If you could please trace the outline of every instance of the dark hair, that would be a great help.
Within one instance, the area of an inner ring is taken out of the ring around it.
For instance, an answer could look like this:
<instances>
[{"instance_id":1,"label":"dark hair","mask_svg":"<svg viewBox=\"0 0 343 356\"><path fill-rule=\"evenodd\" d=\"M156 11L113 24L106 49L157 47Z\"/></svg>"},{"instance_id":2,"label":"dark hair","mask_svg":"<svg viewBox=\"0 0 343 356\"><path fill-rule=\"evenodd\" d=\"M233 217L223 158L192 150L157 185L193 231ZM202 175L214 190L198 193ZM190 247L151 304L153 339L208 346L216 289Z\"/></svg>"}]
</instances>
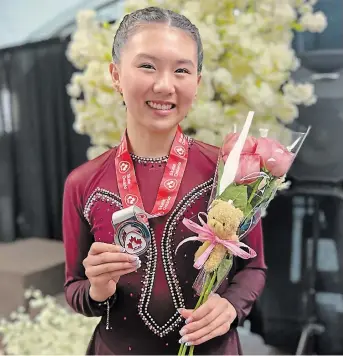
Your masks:
<instances>
[{"instance_id":1,"label":"dark hair","mask_svg":"<svg viewBox=\"0 0 343 356\"><path fill-rule=\"evenodd\" d=\"M203 47L199 32L196 26L192 24L188 18L175 12L157 7L149 7L138 10L126 15L125 16L119 26L114 38L112 49L112 56L114 63L119 63L121 50L127 41L130 35L136 30L139 25L150 23L165 23L172 27L178 28L191 35L197 45L198 59L198 73L201 73L203 61Z\"/></svg>"}]
</instances>

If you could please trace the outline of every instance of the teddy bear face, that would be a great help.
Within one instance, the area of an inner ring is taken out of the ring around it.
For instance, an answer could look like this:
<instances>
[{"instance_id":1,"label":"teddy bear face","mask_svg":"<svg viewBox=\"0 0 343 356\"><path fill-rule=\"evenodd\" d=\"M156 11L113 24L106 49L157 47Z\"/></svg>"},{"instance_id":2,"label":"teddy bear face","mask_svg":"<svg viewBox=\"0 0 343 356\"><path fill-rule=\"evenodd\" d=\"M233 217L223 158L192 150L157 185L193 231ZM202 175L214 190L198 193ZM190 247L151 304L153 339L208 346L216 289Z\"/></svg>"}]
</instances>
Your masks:
<instances>
[{"instance_id":1,"label":"teddy bear face","mask_svg":"<svg viewBox=\"0 0 343 356\"><path fill-rule=\"evenodd\" d=\"M243 214L240 209L235 208L233 205L223 201L215 201L209 211L208 215L208 219L207 223L219 238L224 240L228 240L237 239L236 233L242 218L243 218Z\"/></svg>"}]
</instances>

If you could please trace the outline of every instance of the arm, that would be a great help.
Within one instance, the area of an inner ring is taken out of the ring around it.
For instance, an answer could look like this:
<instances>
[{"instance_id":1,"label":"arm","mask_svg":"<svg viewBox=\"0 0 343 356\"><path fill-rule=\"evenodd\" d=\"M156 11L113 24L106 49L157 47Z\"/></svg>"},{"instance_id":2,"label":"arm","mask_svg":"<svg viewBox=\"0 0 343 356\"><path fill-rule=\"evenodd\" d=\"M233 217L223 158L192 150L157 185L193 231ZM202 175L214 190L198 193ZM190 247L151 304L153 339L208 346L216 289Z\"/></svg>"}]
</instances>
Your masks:
<instances>
[{"instance_id":1,"label":"arm","mask_svg":"<svg viewBox=\"0 0 343 356\"><path fill-rule=\"evenodd\" d=\"M91 299L89 293L90 283L85 274L85 270L82 264L87 255L94 240L87 222L83 216L82 209L81 191L79 182L75 171L68 176L65 185L63 203L63 237L65 253L65 283L64 287L66 299L69 305L77 312L89 317L96 316L102 316L106 311L106 305L103 303L97 303ZM115 298L113 297L110 303L113 303Z\"/></svg>"},{"instance_id":2,"label":"arm","mask_svg":"<svg viewBox=\"0 0 343 356\"><path fill-rule=\"evenodd\" d=\"M256 251L257 255L254 259L248 260L237 259L238 266L237 271L227 289L223 294L222 297L226 298L234 307L237 313L237 317L234 323L235 324L241 325L250 312L254 303L263 290L266 278L266 270L267 268L265 264L263 246L263 237L261 221L260 221L247 237L244 242L249 246Z\"/></svg>"}]
</instances>

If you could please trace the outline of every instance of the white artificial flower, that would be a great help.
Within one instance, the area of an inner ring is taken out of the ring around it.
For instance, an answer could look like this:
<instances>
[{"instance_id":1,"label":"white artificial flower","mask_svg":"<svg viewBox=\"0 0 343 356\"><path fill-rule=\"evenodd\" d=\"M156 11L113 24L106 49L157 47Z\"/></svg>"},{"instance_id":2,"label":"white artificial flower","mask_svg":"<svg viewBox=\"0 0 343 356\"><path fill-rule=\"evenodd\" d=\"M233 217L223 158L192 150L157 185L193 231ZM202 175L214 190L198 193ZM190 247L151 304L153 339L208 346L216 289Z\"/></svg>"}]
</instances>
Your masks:
<instances>
[{"instance_id":1,"label":"white artificial flower","mask_svg":"<svg viewBox=\"0 0 343 356\"><path fill-rule=\"evenodd\" d=\"M197 96L197 100L202 100L204 101L208 100L208 101L212 100L215 93L215 90L213 84L212 75L213 77L212 72L208 71L206 67L204 66L202 71L202 75L199 87L198 88Z\"/></svg>"},{"instance_id":2,"label":"white artificial flower","mask_svg":"<svg viewBox=\"0 0 343 356\"><path fill-rule=\"evenodd\" d=\"M216 134L211 130L210 129L206 129L200 128L201 129L197 130L196 137L198 140L209 143L210 144L216 145L218 140L218 138Z\"/></svg>"},{"instance_id":3,"label":"white artificial flower","mask_svg":"<svg viewBox=\"0 0 343 356\"><path fill-rule=\"evenodd\" d=\"M299 13L303 15L303 14L308 13L312 13L313 9L312 5L309 3L305 3L301 5L298 9Z\"/></svg>"},{"instance_id":4,"label":"white artificial flower","mask_svg":"<svg viewBox=\"0 0 343 356\"><path fill-rule=\"evenodd\" d=\"M19 306L17 310L18 313L21 314L25 312L25 308L23 306Z\"/></svg>"},{"instance_id":5,"label":"white artificial flower","mask_svg":"<svg viewBox=\"0 0 343 356\"><path fill-rule=\"evenodd\" d=\"M83 10L78 13L76 17L76 21L79 28L88 28L89 26L90 25L95 23L96 13L94 10L86 9L88 10Z\"/></svg>"},{"instance_id":6,"label":"white artificial flower","mask_svg":"<svg viewBox=\"0 0 343 356\"><path fill-rule=\"evenodd\" d=\"M277 104L274 109L274 115L279 118L282 122L286 123L290 123L292 122L298 117L299 113L298 107L292 102L287 99L286 97L282 96L278 98L278 100Z\"/></svg>"},{"instance_id":7,"label":"white artificial flower","mask_svg":"<svg viewBox=\"0 0 343 356\"><path fill-rule=\"evenodd\" d=\"M300 23L303 27L304 25L305 30L308 30L312 32L322 32L326 29L327 25L327 21L326 17L324 13L320 11L319 11L315 13L305 13L300 19Z\"/></svg>"},{"instance_id":8,"label":"white artificial flower","mask_svg":"<svg viewBox=\"0 0 343 356\"><path fill-rule=\"evenodd\" d=\"M289 70L294 68L295 64L295 57L296 55L294 50L287 45L283 44L276 44L269 47L270 54L272 58L274 64L277 71L284 72L289 71Z\"/></svg>"},{"instance_id":9,"label":"white artificial flower","mask_svg":"<svg viewBox=\"0 0 343 356\"><path fill-rule=\"evenodd\" d=\"M125 0L125 6L127 13L132 12L141 8L145 8L151 6L151 1L147 0L138 0L140 1L134 0Z\"/></svg>"},{"instance_id":10,"label":"white artificial flower","mask_svg":"<svg viewBox=\"0 0 343 356\"><path fill-rule=\"evenodd\" d=\"M229 70L225 68L221 67L214 71L212 76L214 84L219 88L220 88L230 95L235 95L237 92L237 87Z\"/></svg>"},{"instance_id":11,"label":"white artificial flower","mask_svg":"<svg viewBox=\"0 0 343 356\"><path fill-rule=\"evenodd\" d=\"M32 295L33 290L31 289L26 289L24 292L24 297L25 299L29 299Z\"/></svg>"},{"instance_id":12,"label":"white artificial flower","mask_svg":"<svg viewBox=\"0 0 343 356\"><path fill-rule=\"evenodd\" d=\"M74 82L75 83L68 84L66 88L68 95L72 97L77 98L81 95L82 91L80 86Z\"/></svg>"},{"instance_id":13,"label":"white artificial flower","mask_svg":"<svg viewBox=\"0 0 343 356\"><path fill-rule=\"evenodd\" d=\"M103 92L99 92L97 96L97 103L105 108L111 106L116 99L115 98L115 93L111 93L105 92L101 91Z\"/></svg>"},{"instance_id":14,"label":"white artificial flower","mask_svg":"<svg viewBox=\"0 0 343 356\"><path fill-rule=\"evenodd\" d=\"M275 102L276 94L268 83L262 82L258 84L254 83L253 77L248 77L244 82L241 88L240 93L244 98L247 104L255 110L257 114L261 114L261 115L266 113L266 109L274 106Z\"/></svg>"},{"instance_id":15,"label":"white artificial flower","mask_svg":"<svg viewBox=\"0 0 343 356\"><path fill-rule=\"evenodd\" d=\"M296 20L297 16L297 13L294 7L287 3L284 3L280 2L275 6L273 14L274 20L281 25L285 25L286 24L291 23Z\"/></svg>"},{"instance_id":16,"label":"white artificial flower","mask_svg":"<svg viewBox=\"0 0 343 356\"><path fill-rule=\"evenodd\" d=\"M199 103L192 111L185 120L186 124L192 123L191 127L195 128L214 127L219 125L223 123L224 117L223 108L219 102L212 101L208 102Z\"/></svg>"},{"instance_id":17,"label":"white artificial flower","mask_svg":"<svg viewBox=\"0 0 343 356\"><path fill-rule=\"evenodd\" d=\"M284 85L283 91L286 97L293 103L298 105L303 104L309 106L309 105L313 105L316 101L316 97L314 91L314 87L312 84L304 83L306 84L300 83L295 83L291 81Z\"/></svg>"},{"instance_id":18,"label":"white artificial flower","mask_svg":"<svg viewBox=\"0 0 343 356\"><path fill-rule=\"evenodd\" d=\"M194 14L190 16L192 17L190 18L185 15L187 17L192 21L191 19L194 15L197 19L197 16L201 15L202 11L202 5L200 1L192 0L190 1L186 1L183 6L180 12L183 14L187 13L188 14Z\"/></svg>"},{"instance_id":19,"label":"white artificial flower","mask_svg":"<svg viewBox=\"0 0 343 356\"><path fill-rule=\"evenodd\" d=\"M198 25L200 34L202 39L204 52L208 54L205 56L204 61L205 64L211 64L211 61L217 60L223 52L223 47L218 33L216 30L216 26L210 26L203 23Z\"/></svg>"},{"instance_id":20,"label":"white artificial flower","mask_svg":"<svg viewBox=\"0 0 343 356\"><path fill-rule=\"evenodd\" d=\"M0 335L5 354L50 355L79 355L84 353L92 333L95 327L99 322L99 318L88 318L80 314L78 314L57 304L54 298L49 296L43 297L38 291L36 294L41 302L41 306L38 310L38 316L32 319L29 314L24 313L19 315L19 319L14 321L7 321L0 323ZM72 338L76 342L69 342Z\"/></svg>"}]
</instances>

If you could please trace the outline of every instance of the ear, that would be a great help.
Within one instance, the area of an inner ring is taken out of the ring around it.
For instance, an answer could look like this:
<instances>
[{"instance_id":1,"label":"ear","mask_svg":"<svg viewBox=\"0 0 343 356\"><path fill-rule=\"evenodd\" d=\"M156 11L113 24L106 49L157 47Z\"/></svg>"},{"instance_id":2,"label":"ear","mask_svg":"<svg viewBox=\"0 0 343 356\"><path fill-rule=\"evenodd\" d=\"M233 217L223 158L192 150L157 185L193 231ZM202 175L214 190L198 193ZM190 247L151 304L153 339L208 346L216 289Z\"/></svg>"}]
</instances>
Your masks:
<instances>
[{"instance_id":1,"label":"ear","mask_svg":"<svg viewBox=\"0 0 343 356\"><path fill-rule=\"evenodd\" d=\"M198 88L201 81L201 77L202 79L201 75L198 75L197 80L197 88ZM197 97L197 90L195 94L194 101Z\"/></svg>"},{"instance_id":2,"label":"ear","mask_svg":"<svg viewBox=\"0 0 343 356\"><path fill-rule=\"evenodd\" d=\"M120 85L120 81L119 66L116 64L112 62L109 65L109 71L111 75L112 81L115 88L116 89L119 91Z\"/></svg>"}]
</instances>

